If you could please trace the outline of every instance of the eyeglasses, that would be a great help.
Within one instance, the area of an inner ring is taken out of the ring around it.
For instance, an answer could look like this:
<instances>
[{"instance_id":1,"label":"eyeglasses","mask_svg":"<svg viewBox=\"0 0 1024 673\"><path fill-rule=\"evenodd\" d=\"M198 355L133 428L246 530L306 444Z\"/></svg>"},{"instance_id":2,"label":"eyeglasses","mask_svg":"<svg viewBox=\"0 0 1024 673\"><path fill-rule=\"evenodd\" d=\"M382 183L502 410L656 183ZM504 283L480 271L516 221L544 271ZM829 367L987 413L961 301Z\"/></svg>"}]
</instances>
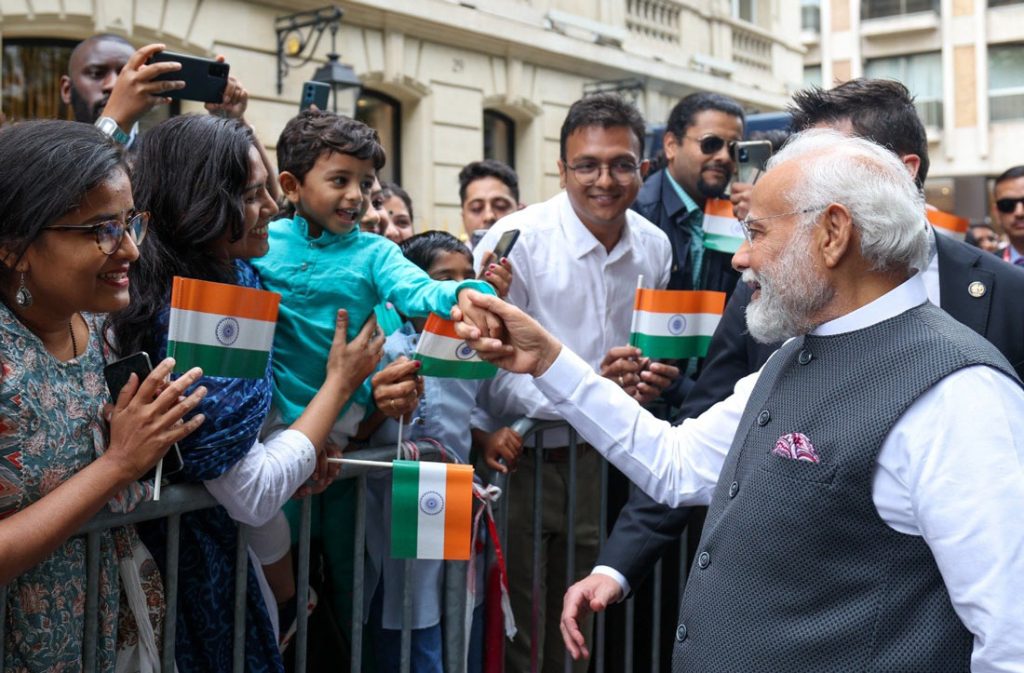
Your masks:
<instances>
[{"instance_id":1,"label":"eyeglasses","mask_svg":"<svg viewBox=\"0 0 1024 673\"><path fill-rule=\"evenodd\" d=\"M1024 204L1024 197L1019 197L1017 198L1006 198L998 199L995 203L998 211L1005 214L1009 214L1014 212L1019 204Z\"/></svg>"},{"instance_id":2,"label":"eyeglasses","mask_svg":"<svg viewBox=\"0 0 1024 673\"><path fill-rule=\"evenodd\" d=\"M778 214L754 218L748 217L738 221L748 244L754 246L754 237L762 232L753 231L750 227L754 223L766 220L821 211L828 205L808 208Z\"/></svg>"},{"instance_id":3,"label":"eyeglasses","mask_svg":"<svg viewBox=\"0 0 1024 673\"><path fill-rule=\"evenodd\" d=\"M727 147L731 156L737 141L731 140L727 140L719 136L713 134L710 134L697 138L688 135L683 137L698 143L702 153L706 155L712 155L718 153L723 147Z\"/></svg>"},{"instance_id":4,"label":"eyeglasses","mask_svg":"<svg viewBox=\"0 0 1024 673\"><path fill-rule=\"evenodd\" d=\"M80 231L94 233L98 247L106 255L112 255L120 248L126 231L135 244L140 244L146 236L151 215L147 212L139 212L137 213L129 213L124 221L115 219L92 224L76 225L52 225L45 228L49 230L58 230Z\"/></svg>"},{"instance_id":5,"label":"eyeglasses","mask_svg":"<svg viewBox=\"0 0 1024 673\"><path fill-rule=\"evenodd\" d=\"M589 160L581 161L574 165L567 165L566 168L574 174L576 180L583 186L589 187L597 182L602 170L606 168L613 179L620 185L628 185L636 179L640 166L634 161L623 159L611 162L607 164Z\"/></svg>"}]
</instances>

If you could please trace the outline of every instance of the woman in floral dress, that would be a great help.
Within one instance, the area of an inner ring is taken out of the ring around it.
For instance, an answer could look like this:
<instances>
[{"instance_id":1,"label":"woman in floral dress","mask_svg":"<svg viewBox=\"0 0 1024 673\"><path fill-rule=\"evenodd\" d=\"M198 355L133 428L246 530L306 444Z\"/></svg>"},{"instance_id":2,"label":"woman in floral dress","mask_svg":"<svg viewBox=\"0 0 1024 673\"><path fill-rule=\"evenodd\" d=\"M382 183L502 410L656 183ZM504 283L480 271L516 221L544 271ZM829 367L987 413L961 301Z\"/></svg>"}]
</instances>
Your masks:
<instances>
[{"instance_id":1,"label":"woman in floral dress","mask_svg":"<svg viewBox=\"0 0 1024 673\"><path fill-rule=\"evenodd\" d=\"M147 215L134 213L130 184L120 150L95 128L69 121L27 122L0 130L0 339L0 533L0 581L6 588L3 671L79 671L82 667L86 573L86 540L71 535L106 504L122 512L147 496L152 488L136 482L169 448L202 424L202 416L182 424L183 415L197 406L205 391L179 397L202 373L196 369L166 387L162 382L174 363L164 360L142 383L133 375L113 406L103 382L104 353L100 314L124 308L129 300L127 270L138 257L137 243L145 233ZM158 643L163 610L162 588L156 567L130 526L101 534L97 659L99 672L159 670Z\"/></svg>"}]
</instances>

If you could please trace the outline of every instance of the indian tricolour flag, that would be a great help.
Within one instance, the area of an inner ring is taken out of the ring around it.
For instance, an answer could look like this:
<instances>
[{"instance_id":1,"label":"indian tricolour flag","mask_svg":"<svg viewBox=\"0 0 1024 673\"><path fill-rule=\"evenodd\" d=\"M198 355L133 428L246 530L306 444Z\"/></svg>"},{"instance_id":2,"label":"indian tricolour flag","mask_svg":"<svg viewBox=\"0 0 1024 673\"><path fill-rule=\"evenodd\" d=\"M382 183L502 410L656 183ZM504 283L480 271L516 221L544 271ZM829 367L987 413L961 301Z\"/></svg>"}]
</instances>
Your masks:
<instances>
[{"instance_id":1,"label":"indian tricolour flag","mask_svg":"<svg viewBox=\"0 0 1024 673\"><path fill-rule=\"evenodd\" d=\"M708 198L705 203L703 222L704 238L704 248L730 254L735 253L744 242L745 238L740 222L734 216L732 203L727 199Z\"/></svg>"},{"instance_id":2,"label":"indian tricolour flag","mask_svg":"<svg viewBox=\"0 0 1024 673\"><path fill-rule=\"evenodd\" d=\"M264 376L273 342L280 298L277 293L239 286L179 277L173 277L167 355L176 359L175 371L181 373L195 366L201 367L205 375L238 378L260 378Z\"/></svg>"},{"instance_id":3,"label":"indian tricolour flag","mask_svg":"<svg viewBox=\"0 0 1024 673\"><path fill-rule=\"evenodd\" d=\"M495 366L482 360L476 352L462 339L456 334L454 323L432 313L428 318L423 332L420 336L416 352L412 357L422 362L420 375L446 378L483 379L493 377L497 370Z\"/></svg>"},{"instance_id":4,"label":"indian tricolour flag","mask_svg":"<svg viewBox=\"0 0 1024 673\"><path fill-rule=\"evenodd\" d=\"M468 465L397 460L393 464L391 554L393 558L468 560L470 556L473 468Z\"/></svg>"},{"instance_id":5,"label":"indian tricolour flag","mask_svg":"<svg viewBox=\"0 0 1024 673\"><path fill-rule=\"evenodd\" d=\"M702 291L658 290L639 288L637 292L630 341L630 345L640 348L645 356L656 359L675 359L706 356L711 339L724 311L726 297L724 292Z\"/></svg>"},{"instance_id":6,"label":"indian tricolour flag","mask_svg":"<svg viewBox=\"0 0 1024 673\"><path fill-rule=\"evenodd\" d=\"M969 220L937 209L927 208L926 215L928 220L935 228L938 232L954 238L958 240L964 240L967 231L969 227Z\"/></svg>"}]
</instances>

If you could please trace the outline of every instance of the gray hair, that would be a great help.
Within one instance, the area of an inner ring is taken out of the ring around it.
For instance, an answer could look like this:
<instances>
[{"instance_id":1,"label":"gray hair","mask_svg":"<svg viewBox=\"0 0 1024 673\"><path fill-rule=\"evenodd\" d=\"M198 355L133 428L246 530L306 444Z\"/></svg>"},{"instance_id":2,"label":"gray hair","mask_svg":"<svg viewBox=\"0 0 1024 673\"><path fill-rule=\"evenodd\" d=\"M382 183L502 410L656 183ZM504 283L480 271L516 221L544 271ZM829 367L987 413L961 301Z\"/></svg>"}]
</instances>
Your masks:
<instances>
[{"instance_id":1,"label":"gray hair","mask_svg":"<svg viewBox=\"0 0 1024 673\"><path fill-rule=\"evenodd\" d=\"M825 206L836 202L847 208L860 235L862 256L878 271L926 269L929 252L923 196L906 167L893 152L867 139L845 135L829 129L811 129L792 136L789 141L769 162L769 168L797 159L802 175L798 184L787 196L793 208ZM816 211L803 218L803 226L810 228L822 212Z\"/></svg>"}]
</instances>

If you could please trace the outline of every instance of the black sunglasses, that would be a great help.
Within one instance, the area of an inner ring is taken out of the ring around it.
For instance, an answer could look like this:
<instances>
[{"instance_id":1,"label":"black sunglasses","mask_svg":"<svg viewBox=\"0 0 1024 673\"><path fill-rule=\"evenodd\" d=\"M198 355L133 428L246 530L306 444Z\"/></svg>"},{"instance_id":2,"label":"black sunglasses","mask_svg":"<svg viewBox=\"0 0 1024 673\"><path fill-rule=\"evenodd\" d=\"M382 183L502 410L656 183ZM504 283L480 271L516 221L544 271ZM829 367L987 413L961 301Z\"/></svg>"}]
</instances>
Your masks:
<instances>
[{"instance_id":1,"label":"black sunglasses","mask_svg":"<svg viewBox=\"0 0 1024 673\"><path fill-rule=\"evenodd\" d=\"M730 154L732 153L737 141L728 141L714 134L710 134L697 138L690 136L683 137L698 143L701 151L704 155L712 155L718 152L724 147L728 146Z\"/></svg>"},{"instance_id":2,"label":"black sunglasses","mask_svg":"<svg viewBox=\"0 0 1024 673\"><path fill-rule=\"evenodd\" d=\"M996 201L996 207L1000 213L1007 214L1013 213L1016 209L1018 204L1024 203L1024 197L1019 197L1017 198L1003 198Z\"/></svg>"}]
</instances>

